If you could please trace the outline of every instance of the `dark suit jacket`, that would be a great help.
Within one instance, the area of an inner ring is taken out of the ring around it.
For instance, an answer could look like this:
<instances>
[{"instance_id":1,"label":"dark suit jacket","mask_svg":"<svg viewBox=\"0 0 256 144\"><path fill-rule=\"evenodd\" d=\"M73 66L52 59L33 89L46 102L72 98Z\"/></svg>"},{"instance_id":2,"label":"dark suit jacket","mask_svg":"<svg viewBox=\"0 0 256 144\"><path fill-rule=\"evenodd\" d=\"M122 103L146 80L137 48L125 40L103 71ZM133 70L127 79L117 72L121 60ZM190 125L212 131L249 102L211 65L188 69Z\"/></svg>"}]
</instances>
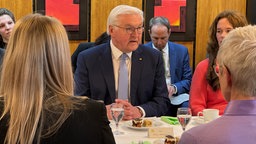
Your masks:
<instances>
[{"instance_id":1,"label":"dark suit jacket","mask_svg":"<svg viewBox=\"0 0 256 144\"><path fill-rule=\"evenodd\" d=\"M188 50L185 46L168 41L169 51L169 57L170 69L171 79L171 83L175 85L177 88L178 93L175 95L179 95L185 93L189 93L191 83L192 75L191 69L190 67ZM149 42L143 45L147 46L153 48L152 42Z\"/></svg>"},{"instance_id":2,"label":"dark suit jacket","mask_svg":"<svg viewBox=\"0 0 256 144\"><path fill-rule=\"evenodd\" d=\"M130 94L130 101L132 105L137 106L141 106L145 111L147 116L159 116L164 115L167 110L170 103L168 97L168 93L167 88L165 83L163 62L161 54L159 51L140 45L132 54L131 65ZM97 46L92 49L89 49L83 52L78 56L77 69L75 73L75 91L76 95L85 95L97 100L103 100L105 104L110 104L114 102L116 98L116 94L113 67L111 50L109 41L108 43Z\"/></svg>"},{"instance_id":3,"label":"dark suit jacket","mask_svg":"<svg viewBox=\"0 0 256 144\"><path fill-rule=\"evenodd\" d=\"M64 123L58 131L52 136L47 138L41 139L41 143L46 144L115 144L115 141L107 118L105 105L102 103L97 102L90 99L86 99L84 103L85 104L81 109L77 110L74 111L71 115ZM6 124L7 126L6 121L1 120L0 123L0 129L1 127L0 136L0 143L3 143L7 129Z\"/></svg>"},{"instance_id":4,"label":"dark suit jacket","mask_svg":"<svg viewBox=\"0 0 256 144\"><path fill-rule=\"evenodd\" d=\"M76 50L74 52L71 57L72 64L73 72L75 72L77 65L77 58L80 52L84 51L85 50L94 46L94 42L83 42L85 43L80 43Z\"/></svg>"}]
</instances>

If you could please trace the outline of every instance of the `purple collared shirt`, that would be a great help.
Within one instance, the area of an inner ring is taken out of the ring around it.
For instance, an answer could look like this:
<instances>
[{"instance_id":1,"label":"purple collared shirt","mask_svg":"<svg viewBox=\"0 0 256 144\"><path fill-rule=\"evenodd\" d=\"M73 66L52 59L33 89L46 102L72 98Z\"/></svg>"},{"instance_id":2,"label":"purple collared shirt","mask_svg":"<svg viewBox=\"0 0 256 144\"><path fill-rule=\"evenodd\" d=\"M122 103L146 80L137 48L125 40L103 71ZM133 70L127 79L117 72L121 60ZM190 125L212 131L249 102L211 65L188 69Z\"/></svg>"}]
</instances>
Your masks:
<instances>
[{"instance_id":1,"label":"purple collared shirt","mask_svg":"<svg viewBox=\"0 0 256 144\"><path fill-rule=\"evenodd\" d=\"M256 144L256 100L236 100L230 102L226 108L223 116L209 123L198 126L190 129L182 134L179 144Z\"/></svg>"}]
</instances>

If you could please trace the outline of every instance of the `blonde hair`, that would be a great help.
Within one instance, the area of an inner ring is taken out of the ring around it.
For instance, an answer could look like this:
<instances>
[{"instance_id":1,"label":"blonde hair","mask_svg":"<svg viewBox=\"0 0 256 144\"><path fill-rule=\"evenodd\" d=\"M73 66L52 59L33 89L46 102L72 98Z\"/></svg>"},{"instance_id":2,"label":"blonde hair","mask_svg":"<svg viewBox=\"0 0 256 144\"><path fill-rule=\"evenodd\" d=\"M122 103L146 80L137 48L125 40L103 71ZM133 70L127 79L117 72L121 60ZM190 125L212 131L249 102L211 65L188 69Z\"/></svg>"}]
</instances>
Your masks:
<instances>
[{"instance_id":1,"label":"blonde hair","mask_svg":"<svg viewBox=\"0 0 256 144\"><path fill-rule=\"evenodd\" d=\"M20 19L16 24L10 38L3 62L3 65L0 89L1 96L4 101L4 110L1 116L2 121L4 117L8 117L8 129L5 140L5 143L13 144L16 143L25 144L32 143L35 139L39 144L41 136L48 136L55 133L72 112L73 102L69 100L73 93L73 79L70 58L70 52L68 38L65 30L61 23L57 19L39 14L31 14ZM45 113L55 113L54 118L45 119ZM46 131L43 131L44 124L42 123L51 121L51 124Z\"/></svg>"}]
</instances>

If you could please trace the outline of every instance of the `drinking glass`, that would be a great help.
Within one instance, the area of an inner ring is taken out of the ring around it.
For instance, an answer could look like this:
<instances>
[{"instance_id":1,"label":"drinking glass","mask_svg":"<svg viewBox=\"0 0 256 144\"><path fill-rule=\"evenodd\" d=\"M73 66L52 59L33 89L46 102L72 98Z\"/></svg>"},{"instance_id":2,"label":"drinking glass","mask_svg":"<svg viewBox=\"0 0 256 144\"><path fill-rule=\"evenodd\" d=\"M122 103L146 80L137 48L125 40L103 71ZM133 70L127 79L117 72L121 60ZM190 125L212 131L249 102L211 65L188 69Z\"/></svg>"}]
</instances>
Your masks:
<instances>
[{"instance_id":1,"label":"drinking glass","mask_svg":"<svg viewBox=\"0 0 256 144\"><path fill-rule=\"evenodd\" d=\"M118 130L119 122L120 121L121 121L124 115L124 109L122 104L118 103L114 103L110 105L112 106L110 107L112 119L115 121L116 129L113 133L116 135L120 135L124 134L124 133Z\"/></svg>"},{"instance_id":2,"label":"drinking glass","mask_svg":"<svg viewBox=\"0 0 256 144\"><path fill-rule=\"evenodd\" d=\"M186 127L190 120L192 116L191 111L191 109L189 108L178 108L177 113L177 117L181 126L182 126L183 132L185 131Z\"/></svg>"}]
</instances>

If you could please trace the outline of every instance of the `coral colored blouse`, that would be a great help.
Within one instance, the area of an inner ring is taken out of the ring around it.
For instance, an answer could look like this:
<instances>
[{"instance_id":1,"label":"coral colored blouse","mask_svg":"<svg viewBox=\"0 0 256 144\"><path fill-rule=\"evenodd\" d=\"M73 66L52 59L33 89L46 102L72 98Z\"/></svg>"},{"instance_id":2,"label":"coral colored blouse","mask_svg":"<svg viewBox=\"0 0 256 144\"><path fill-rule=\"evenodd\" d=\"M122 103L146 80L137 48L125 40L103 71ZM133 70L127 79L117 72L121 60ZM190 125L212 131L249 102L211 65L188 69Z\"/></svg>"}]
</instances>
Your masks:
<instances>
[{"instance_id":1,"label":"coral colored blouse","mask_svg":"<svg viewBox=\"0 0 256 144\"><path fill-rule=\"evenodd\" d=\"M227 105L227 101L224 98L222 94L220 89L216 90L218 91L213 91L212 87L209 85L206 79L207 70L209 62L209 59L205 59L198 64L194 72L191 84L190 93L190 99L189 101L191 110L193 115L198 115L196 114L204 109L209 108L219 109L219 114L222 115Z\"/></svg>"}]
</instances>

